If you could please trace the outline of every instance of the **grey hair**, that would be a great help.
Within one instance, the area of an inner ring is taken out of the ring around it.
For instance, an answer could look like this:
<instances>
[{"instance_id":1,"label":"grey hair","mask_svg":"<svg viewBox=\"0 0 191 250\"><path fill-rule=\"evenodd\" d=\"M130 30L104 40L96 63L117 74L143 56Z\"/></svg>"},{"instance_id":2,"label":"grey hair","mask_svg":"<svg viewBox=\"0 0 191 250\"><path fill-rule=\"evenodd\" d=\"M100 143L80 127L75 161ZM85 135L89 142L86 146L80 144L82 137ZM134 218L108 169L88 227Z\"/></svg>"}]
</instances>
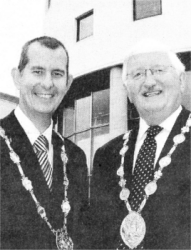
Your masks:
<instances>
[{"instance_id":1,"label":"grey hair","mask_svg":"<svg viewBox=\"0 0 191 250\"><path fill-rule=\"evenodd\" d=\"M145 39L135 45L129 52L126 56L123 65L122 78L123 82L125 82L127 77L127 71L128 69L127 65L131 57L135 56L135 55L147 53L156 52L163 52L168 55L169 58L173 67L175 68L178 74L179 74L185 71L185 67L176 54L176 53L171 50L168 46L161 43L152 39Z\"/></svg>"}]
</instances>

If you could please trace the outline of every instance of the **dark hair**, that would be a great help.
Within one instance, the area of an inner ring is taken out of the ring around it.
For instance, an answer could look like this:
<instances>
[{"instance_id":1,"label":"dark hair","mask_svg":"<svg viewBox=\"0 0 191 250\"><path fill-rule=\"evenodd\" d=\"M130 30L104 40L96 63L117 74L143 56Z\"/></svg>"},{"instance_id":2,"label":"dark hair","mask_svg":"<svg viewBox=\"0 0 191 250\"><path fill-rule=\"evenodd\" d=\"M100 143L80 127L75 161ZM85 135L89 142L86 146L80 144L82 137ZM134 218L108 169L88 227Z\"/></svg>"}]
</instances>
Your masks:
<instances>
[{"instance_id":1,"label":"dark hair","mask_svg":"<svg viewBox=\"0 0 191 250\"><path fill-rule=\"evenodd\" d=\"M43 36L31 40L25 43L22 49L22 50L18 67L18 68L21 73L29 61L28 54L28 52L30 45L36 42L40 43L41 45L45 47L53 50L59 48L57 47L62 47L64 50L66 54L67 58L67 66L66 64L67 75L68 77L69 63L69 57L68 52L63 44L58 40L52 37L44 36Z\"/></svg>"}]
</instances>

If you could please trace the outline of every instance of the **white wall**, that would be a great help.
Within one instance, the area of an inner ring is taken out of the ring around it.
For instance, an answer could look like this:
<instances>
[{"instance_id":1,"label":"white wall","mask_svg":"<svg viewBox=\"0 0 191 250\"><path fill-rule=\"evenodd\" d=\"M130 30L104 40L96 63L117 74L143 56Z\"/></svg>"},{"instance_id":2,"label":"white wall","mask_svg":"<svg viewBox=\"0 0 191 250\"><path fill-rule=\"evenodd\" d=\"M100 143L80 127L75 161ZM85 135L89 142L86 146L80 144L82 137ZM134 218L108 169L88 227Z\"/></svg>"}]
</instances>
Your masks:
<instances>
[{"instance_id":1,"label":"white wall","mask_svg":"<svg viewBox=\"0 0 191 250\"><path fill-rule=\"evenodd\" d=\"M123 84L121 76L122 74L122 69L118 67L111 68L110 75L110 123L109 121L110 127L110 139L115 137L123 133L127 130L127 93L124 85Z\"/></svg>"},{"instance_id":2,"label":"white wall","mask_svg":"<svg viewBox=\"0 0 191 250\"><path fill-rule=\"evenodd\" d=\"M21 48L25 42L35 37L43 34L44 19L46 8L46 4L47 0L0 0L0 35L1 39L0 44L0 65L1 69L0 78L0 92L6 93L11 95L18 96L18 92L17 92L12 80L11 73L11 69L16 66L18 66L19 59L21 51Z\"/></svg>"},{"instance_id":3,"label":"white wall","mask_svg":"<svg viewBox=\"0 0 191 250\"><path fill-rule=\"evenodd\" d=\"M190 15L191 5L191 0L162 0L162 4L163 14L149 18L141 19L143 20L133 21L133 0L57 0L51 0L51 7L45 19L45 34L54 36L63 41L69 50L71 61L71 71L75 77L95 70L120 63L123 61L124 55L129 47L139 40L145 37L152 37L166 43L171 46L174 51L182 51L191 49L191 34L190 23L191 19ZM76 43L76 25L75 18L94 8L94 34L93 36Z\"/></svg>"},{"instance_id":4,"label":"white wall","mask_svg":"<svg viewBox=\"0 0 191 250\"><path fill-rule=\"evenodd\" d=\"M0 34L1 38L0 47L0 63L1 67L0 82L0 91L12 95L18 95L13 83L10 72L13 67L17 66L22 46L26 41L35 37L45 34L54 36L63 41L66 45L70 53L71 63L71 71L75 77L98 69L117 64L122 62L124 57L125 51L134 43L144 37L151 36L164 42L172 46L175 51L185 51L191 49L191 37L190 20L191 0L162 0L163 14L161 15L136 21L133 21L133 11L132 0L51 0L51 7L46 16L45 16L47 0L0 0ZM75 18L94 8L94 35L77 43L76 42L76 25Z\"/></svg>"}]
</instances>

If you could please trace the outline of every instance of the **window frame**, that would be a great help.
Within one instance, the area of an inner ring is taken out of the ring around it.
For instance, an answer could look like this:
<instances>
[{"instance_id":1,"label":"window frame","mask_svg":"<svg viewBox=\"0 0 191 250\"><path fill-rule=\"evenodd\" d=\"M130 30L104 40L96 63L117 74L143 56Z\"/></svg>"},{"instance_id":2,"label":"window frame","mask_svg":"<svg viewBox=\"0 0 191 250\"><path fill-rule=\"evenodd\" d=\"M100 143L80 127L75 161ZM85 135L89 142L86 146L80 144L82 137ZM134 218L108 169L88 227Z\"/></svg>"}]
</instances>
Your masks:
<instances>
[{"instance_id":1,"label":"window frame","mask_svg":"<svg viewBox=\"0 0 191 250\"><path fill-rule=\"evenodd\" d=\"M90 105L89 124L88 128L84 129L77 130L76 125L76 118L77 120L76 114L76 110L77 100L79 99L74 99L74 107L73 105L74 111L73 128L74 132L70 134L65 136L65 138L66 138L73 141L75 143L77 143L77 136L83 133L88 132L89 132L89 137L88 137L90 141L90 149L89 153L90 155L89 160L87 163L89 171L89 175L91 176L91 174L93 166L93 157L92 157L94 153L94 133L96 130L97 129L101 128L108 127L108 133L109 135L110 127L110 121L107 121L109 122L103 124L93 125L93 119L92 121L93 115L93 94L97 91L93 91L86 97L89 97ZM65 133L64 129L64 125L61 132L61 134L63 134ZM106 90L110 91L109 87L108 89L98 90L98 91L102 91ZM109 96L109 100L111 100L110 99L110 95ZM109 101L109 104L110 106L110 102L111 101ZM110 112L108 115L110 116ZM64 112L63 113L64 115Z\"/></svg>"},{"instance_id":2,"label":"window frame","mask_svg":"<svg viewBox=\"0 0 191 250\"><path fill-rule=\"evenodd\" d=\"M80 39L80 22L84 19L94 14L94 10L93 9L83 14L76 18L77 27L76 34L76 42L82 41L83 40L93 35L93 27L92 30L92 34L83 38Z\"/></svg>"},{"instance_id":3,"label":"window frame","mask_svg":"<svg viewBox=\"0 0 191 250\"><path fill-rule=\"evenodd\" d=\"M185 51L181 51L176 53L181 62L184 64L185 68L185 72L190 71L191 71L191 50L187 50Z\"/></svg>"},{"instance_id":4,"label":"window frame","mask_svg":"<svg viewBox=\"0 0 191 250\"><path fill-rule=\"evenodd\" d=\"M109 122L103 124L93 125L92 121L93 113L93 96L94 92L90 92L92 93L87 97L90 97L90 114L89 127L85 129L79 130L77 130L76 125L76 110L77 100L79 99L75 99L74 102L74 125L73 123L74 132L71 134L66 136L66 138L69 138L77 135L78 134L89 131L91 131L90 134L93 132L93 129L109 126ZM102 90L98 90L100 91L102 91L106 90L106 89ZM108 90L109 92L109 89L107 89ZM96 90L95 92L97 92ZM64 132L63 130L62 132Z\"/></svg>"},{"instance_id":5,"label":"window frame","mask_svg":"<svg viewBox=\"0 0 191 250\"><path fill-rule=\"evenodd\" d=\"M138 10L136 10L138 3L136 3L140 0L133 0L133 20L136 21L141 20L147 18L149 18L155 16L162 15L162 0L158 0L160 4L160 13L158 14L152 14L148 16L140 17L141 18L137 17L137 13L135 12Z\"/></svg>"}]
</instances>

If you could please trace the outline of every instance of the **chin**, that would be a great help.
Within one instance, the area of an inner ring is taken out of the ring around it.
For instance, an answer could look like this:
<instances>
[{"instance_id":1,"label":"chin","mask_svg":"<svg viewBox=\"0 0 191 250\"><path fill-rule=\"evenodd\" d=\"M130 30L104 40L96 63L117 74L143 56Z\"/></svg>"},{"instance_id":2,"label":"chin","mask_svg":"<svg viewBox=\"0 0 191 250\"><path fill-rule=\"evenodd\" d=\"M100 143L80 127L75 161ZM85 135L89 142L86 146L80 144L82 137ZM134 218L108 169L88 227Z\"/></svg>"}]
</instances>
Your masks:
<instances>
[{"instance_id":1,"label":"chin","mask_svg":"<svg viewBox=\"0 0 191 250\"><path fill-rule=\"evenodd\" d=\"M38 105L35 106L37 107L34 107L34 111L35 110L40 113L51 113L55 110L54 105L53 105L49 102L50 103L44 104L45 103Z\"/></svg>"},{"instance_id":2,"label":"chin","mask_svg":"<svg viewBox=\"0 0 191 250\"><path fill-rule=\"evenodd\" d=\"M161 111L165 109L165 105L160 103L160 104L159 106L157 102L157 105L156 102L152 103L149 103L145 104L142 102L139 106L141 110L149 112L156 112Z\"/></svg>"},{"instance_id":3,"label":"chin","mask_svg":"<svg viewBox=\"0 0 191 250\"><path fill-rule=\"evenodd\" d=\"M44 115L46 114L47 115L52 115L54 112L54 110L50 109L45 108L47 109L40 109L36 110L36 114L37 113Z\"/></svg>"},{"instance_id":4,"label":"chin","mask_svg":"<svg viewBox=\"0 0 191 250\"><path fill-rule=\"evenodd\" d=\"M158 106L154 107L150 107L146 109L151 112L157 112L165 110L164 109L164 107L161 107Z\"/></svg>"},{"instance_id":5,"label":"chin","mask_svg":"<svg viewBox=\"0 0 191 250\"><path fill-rule=\"evenodd\" d=\"M161 107L154 107L150 108L152 107L147 108L149 107L141 109L140 114L141 114L145 117L152 117L161 116L161 114L165 113L165 110L163 106L163 108Z\"/></svg>"}]
</instances>

